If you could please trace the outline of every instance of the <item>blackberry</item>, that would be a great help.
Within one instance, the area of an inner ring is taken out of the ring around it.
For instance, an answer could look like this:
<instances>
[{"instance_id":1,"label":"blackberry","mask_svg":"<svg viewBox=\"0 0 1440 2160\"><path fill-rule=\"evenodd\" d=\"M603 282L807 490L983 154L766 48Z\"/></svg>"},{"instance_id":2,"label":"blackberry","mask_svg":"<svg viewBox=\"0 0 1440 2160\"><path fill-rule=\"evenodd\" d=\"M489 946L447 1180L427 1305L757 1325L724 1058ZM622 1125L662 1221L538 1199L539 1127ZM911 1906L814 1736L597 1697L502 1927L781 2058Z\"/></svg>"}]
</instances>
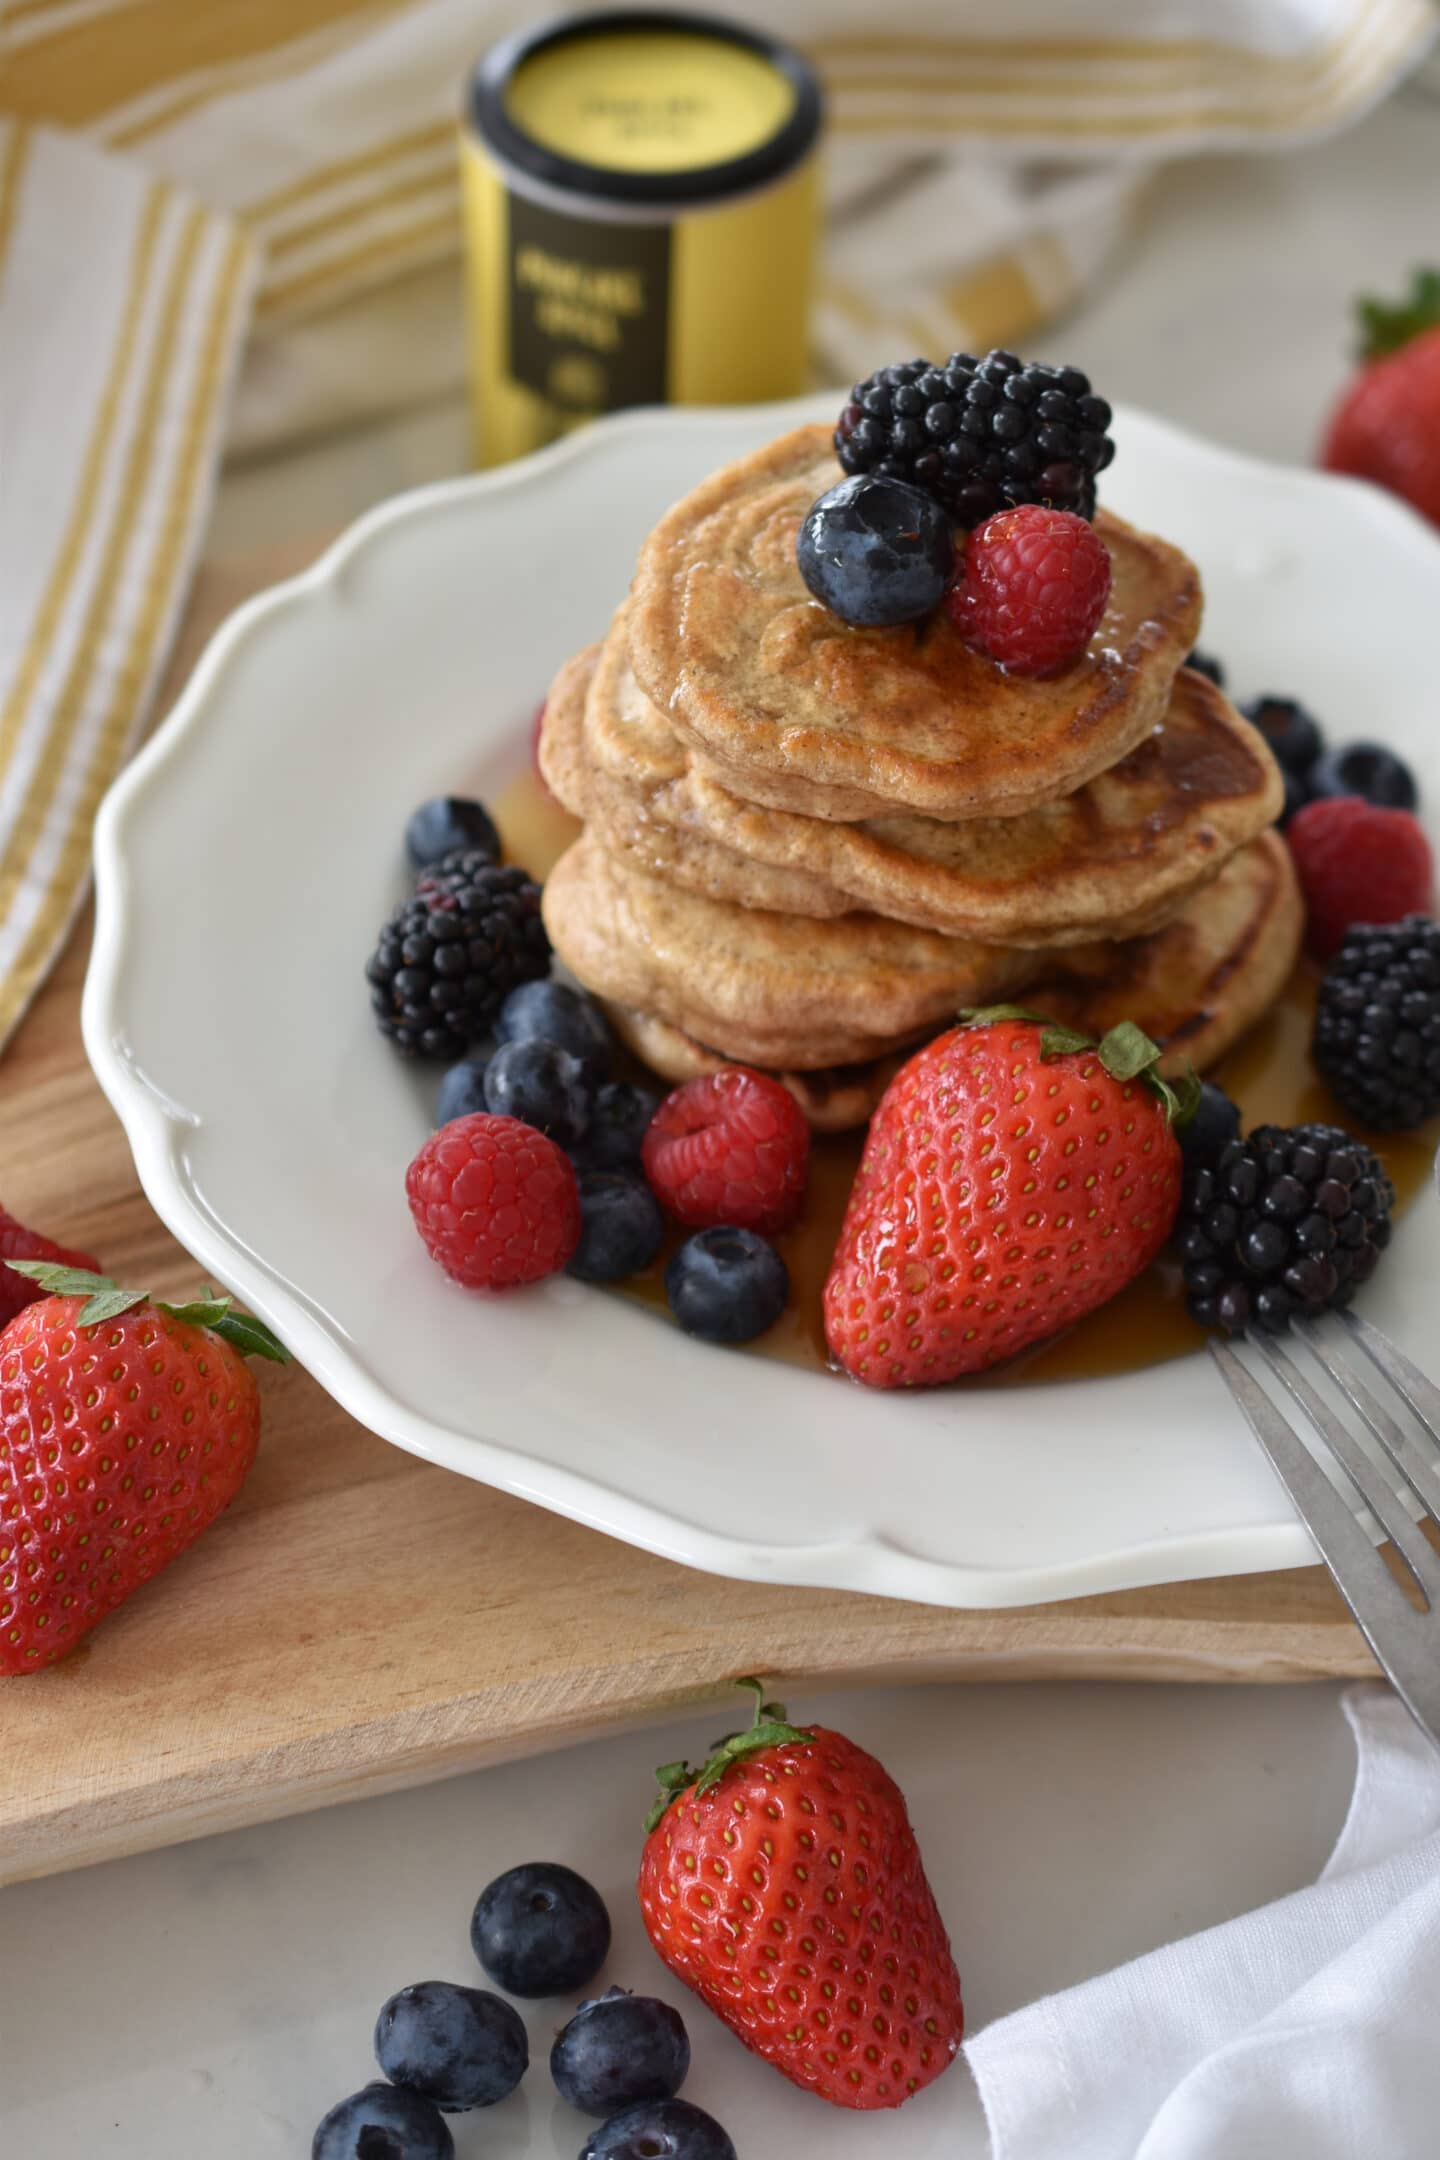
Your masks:
<instances>
[{"instance_id":1,"label":"blackberry","mask_svg":"<svg viewBox=\"0 0 1440 2160\"><path fill-rule=\"evenodd\" d=\"M551 949L540 916L540 889L519 867L495 865L481 850L455 853L421 876L414 896L398 906L384 926L365 970L380 1031L404 1053L429 1059L457 1060L487 1031L507 993L519 983L548 973Z\"/></svg>"},{"instance_id":2,"label":"blackberry","mask_svg":"<svg viewBox=\"0 0 1440 2160\"><path fill-rule=\"evenodd\" d=\"M1286 1331L1292 1320L1346 1305L1374 1269L1390 1238L1394 1188L1377 1156L1338 1126L1312 1124L1286 1128L1265 1126L1227 1144L1216 1161L1187 1175L1176 1232L1188 1307L1200 1324L1240 1335L1255 1327L1272 1334Z\"/></svg>"},{"instance_id":3,"label":"blackberry","mask_svg":"<svg viewBox=\"0 0 1440 2160\"><path fill-rule=\"evenodd\" d=\"M1022 361L1013 353L996 349L979 360L959 352L942 365L919 359L885 368L856 385L835 429L834 442L840 463L848 474L871 473L912 483L939 501L963 527L974 527L1000 509L1022 503L1038 503L1094 518L1096 477L1114 457L1109 403L1092 393L1088 377L1077 368Z\"/></svg>"},{"instance_id":4,"label":"blackberry","mask_svg":"<svg viewBox=\"0 0 1440 2160\"><path fill-rule=\"evenodd\" d=\"M1358 927L1349 933L1325 975L1319 995L1313 1043L1314 1063L1338 1100L1351 1115L1376 1130L1411 1130L1440 1110L1440 923L1424 915L1414 915L1391 925Z\"/></svg>"}]
</instances>

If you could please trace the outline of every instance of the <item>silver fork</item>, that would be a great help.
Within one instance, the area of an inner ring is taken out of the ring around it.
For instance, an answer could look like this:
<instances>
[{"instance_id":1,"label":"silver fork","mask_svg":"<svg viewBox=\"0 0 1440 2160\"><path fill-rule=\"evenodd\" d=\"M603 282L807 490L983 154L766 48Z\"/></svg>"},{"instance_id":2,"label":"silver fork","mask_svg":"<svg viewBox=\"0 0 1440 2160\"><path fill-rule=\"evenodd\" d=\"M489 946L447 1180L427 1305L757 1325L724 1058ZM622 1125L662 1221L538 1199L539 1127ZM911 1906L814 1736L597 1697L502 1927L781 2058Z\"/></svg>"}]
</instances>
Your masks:
<instances>
[{"instance_id":1,"label":"silver fork","mask_svg":"<svg viewBox=\"0 0 1440 2160\"><path fill-rule=\"evenodd\" d=\"M1440 1390L1373 1325L1347 1311L1318 1325L1305 1323L1296 1330L1401 1483L1398 1487L1321 1394L1281 1342L1258 1334L1248 1339L1316 1431L1402 1561L1421 1602L1413 1604L1355 1511L1292 1424L1229 1345L1211 1341L1210 1350L1232 1394L1305 1522L1339 1590L1386 1675L1423 1731L1440 1747L1440 1557L1419 1524L1440 1529L1440 1468L1356 1370L1356 1349L1387 1379L1433 1447L1440 1449ZM1401 1491L1408 1491L1421 1512L1418 1524Z\"/></svg>"}]
</instances>

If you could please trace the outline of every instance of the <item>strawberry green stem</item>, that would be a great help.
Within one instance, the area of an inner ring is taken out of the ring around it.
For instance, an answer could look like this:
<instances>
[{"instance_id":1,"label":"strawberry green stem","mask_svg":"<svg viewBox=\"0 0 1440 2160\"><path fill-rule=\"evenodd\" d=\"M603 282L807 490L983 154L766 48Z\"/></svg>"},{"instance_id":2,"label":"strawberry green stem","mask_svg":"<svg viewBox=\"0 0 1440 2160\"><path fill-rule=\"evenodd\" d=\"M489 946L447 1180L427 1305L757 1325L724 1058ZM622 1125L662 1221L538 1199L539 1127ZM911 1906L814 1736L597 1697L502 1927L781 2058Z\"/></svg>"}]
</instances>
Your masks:
<instances>
[{"instance_id":1,"label":"strawberry green stem","mask_svg":"<svg viewBox=\"0 0 1440 2160\"><path fill-rule=\"evenodd\" d=\"M14 1271L37 1283L51 1297L83 1297L86 1301L78 1316L78 1325L86 1327L103 1324L147 1301L158 1311L183 1323L202 1327L224 1339L245 1356L260 1356L278 1363L290 1363L290 1354L266 1324L255 1317L236 1312L229 1296L214 1293L181 1306L150 1299L149 1292L124 1290L110 1278L52 1262L13 1260L7 1263Z\"/></svg>"},{"instance_id":2,"label":"strawberry green stem","mask_svg":"<svg viewBox=\"0 0 1440 2160\"><path fill-rule=\"evenodd\" d=\"M962 1026L975 1028L1014 1020L1041 1027L1041 1062L1092 1050L1109 1076L1122 1084L1139 1079L1159 1098L1172 1125L1178 1129L1189 1123L1198 1108L1202 1086L1198 1076L1188 1063L1174 1082L1159 1074L1158 1063L1163 1051L1133 1022L1121 1021L1098 1040L1079 1031L1055 1024L1038 1011L1016 1005L966 1009L959 1015Z\"/></svg>"},{"instance_id":3,"label":"strawberry green stem","mask_svg":"<svg viewBox=\"0 0 1440 2160\"><path fill-rule=\"evenodd\" d=\"M1361 330L1360 359L1368 361L1389 355L1425 331L1440 327L1440 271L1432 267L1414 270L1409 290L1397 304L1363 295L1356 304Z\"/></svg>"},{"instance_id":4,"label":"strawberry green stem","mask_svg":"<svg viewBox=\"0 0 1440 2160\"><path fill-rule=\"evenodd\" d=\"M735 1685L755 1691L755 1703L751 1726L721 1742L697 1771L684 1761L659 1766L656 1773L659 1791L645 1822L646 1833L652 1831L681 1793L692 1788L697 1798L714 1788L732 1764L778 1744L809 1744L814 1735L785 1721L784 1705L767 1701L764 1683L752 1677L737 1681Z\"/></svg>"}]
</instances>

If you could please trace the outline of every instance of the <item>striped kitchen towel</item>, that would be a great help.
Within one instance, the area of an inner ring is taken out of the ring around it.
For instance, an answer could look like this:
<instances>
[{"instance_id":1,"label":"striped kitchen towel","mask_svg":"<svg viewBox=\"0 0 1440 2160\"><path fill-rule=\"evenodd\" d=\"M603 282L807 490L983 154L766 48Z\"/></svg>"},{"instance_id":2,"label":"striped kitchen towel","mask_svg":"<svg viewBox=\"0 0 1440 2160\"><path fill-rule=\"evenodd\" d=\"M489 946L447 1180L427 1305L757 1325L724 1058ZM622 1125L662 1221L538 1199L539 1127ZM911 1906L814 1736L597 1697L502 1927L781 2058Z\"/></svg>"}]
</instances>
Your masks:
<instances>
[{"instance_id":1,"label":"striped kitchen towel","mask_svg":"<svg viewBox=\"0 0 1440 2160\"><path fill-rule=\"evenodd\" d=\"M450 389L460 378L455 114L466 68L494 37L540 9L482 0L0 0L0 1045L59 949L84 892L93 811L140 730L189 579L222 442L255 447ZM756 14L814 54L830 91L830 253L818 327L825 373L853 376L900 348L936 352L1017 339L1074 298L1102 268L1157 161L1201 148L1283 145L1340 127L1373 105L1428 50L1437 22L1432 0L1011 0L910 0L902 30L877 27L872 0L773 0Z\"/></svg>"}]
</instances>

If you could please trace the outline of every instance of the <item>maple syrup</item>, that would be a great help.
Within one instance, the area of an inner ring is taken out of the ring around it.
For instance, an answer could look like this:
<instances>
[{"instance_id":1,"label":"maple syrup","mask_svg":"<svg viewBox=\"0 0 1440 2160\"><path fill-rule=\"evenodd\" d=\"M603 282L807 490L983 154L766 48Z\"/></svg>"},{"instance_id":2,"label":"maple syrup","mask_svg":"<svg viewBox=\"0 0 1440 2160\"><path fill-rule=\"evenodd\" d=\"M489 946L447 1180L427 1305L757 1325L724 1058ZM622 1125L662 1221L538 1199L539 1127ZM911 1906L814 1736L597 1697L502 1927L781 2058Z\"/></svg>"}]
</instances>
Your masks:
<instances>
[{"instance_id":1,"label":"maple syrup","mask_svg":"<svg viewBox=\"0 0 1440 2160\"><path fill-rule=\"evenodd\" d=\"M1042 1384L1110 1376L1175 1360L1197 1350L1207 1338L1185 1311L1178 1265L1164 1258L1125 1291L1066 1332L992 1371L955 1384L970 1388ZM1304 962L1264 1020L1215 1069L1211 1076L1242 1105L1245 1126L1339 1121L1338 1111L1308 1056L1319 975ZM820 1370L829 1369L822 1322L821 1293L864 1142L864 1128L852 1133L814 1137L806 1215L796 1229L776 1240L790 1271L793 1297L782 1319L755 1347L759 1353ZM493 807L509 856L541 881L582 827L554 801L529 771L500 794ZM1440 1139L1440 1119L1413 1134L1372 1135L1355 1128L1383 1159L1397 1192L1397 1217L1426 1184ZM620 1293L664 1312L663 1268L672 1243L651 1268L624 1285Z\"/></svg>"}]
</instances>

